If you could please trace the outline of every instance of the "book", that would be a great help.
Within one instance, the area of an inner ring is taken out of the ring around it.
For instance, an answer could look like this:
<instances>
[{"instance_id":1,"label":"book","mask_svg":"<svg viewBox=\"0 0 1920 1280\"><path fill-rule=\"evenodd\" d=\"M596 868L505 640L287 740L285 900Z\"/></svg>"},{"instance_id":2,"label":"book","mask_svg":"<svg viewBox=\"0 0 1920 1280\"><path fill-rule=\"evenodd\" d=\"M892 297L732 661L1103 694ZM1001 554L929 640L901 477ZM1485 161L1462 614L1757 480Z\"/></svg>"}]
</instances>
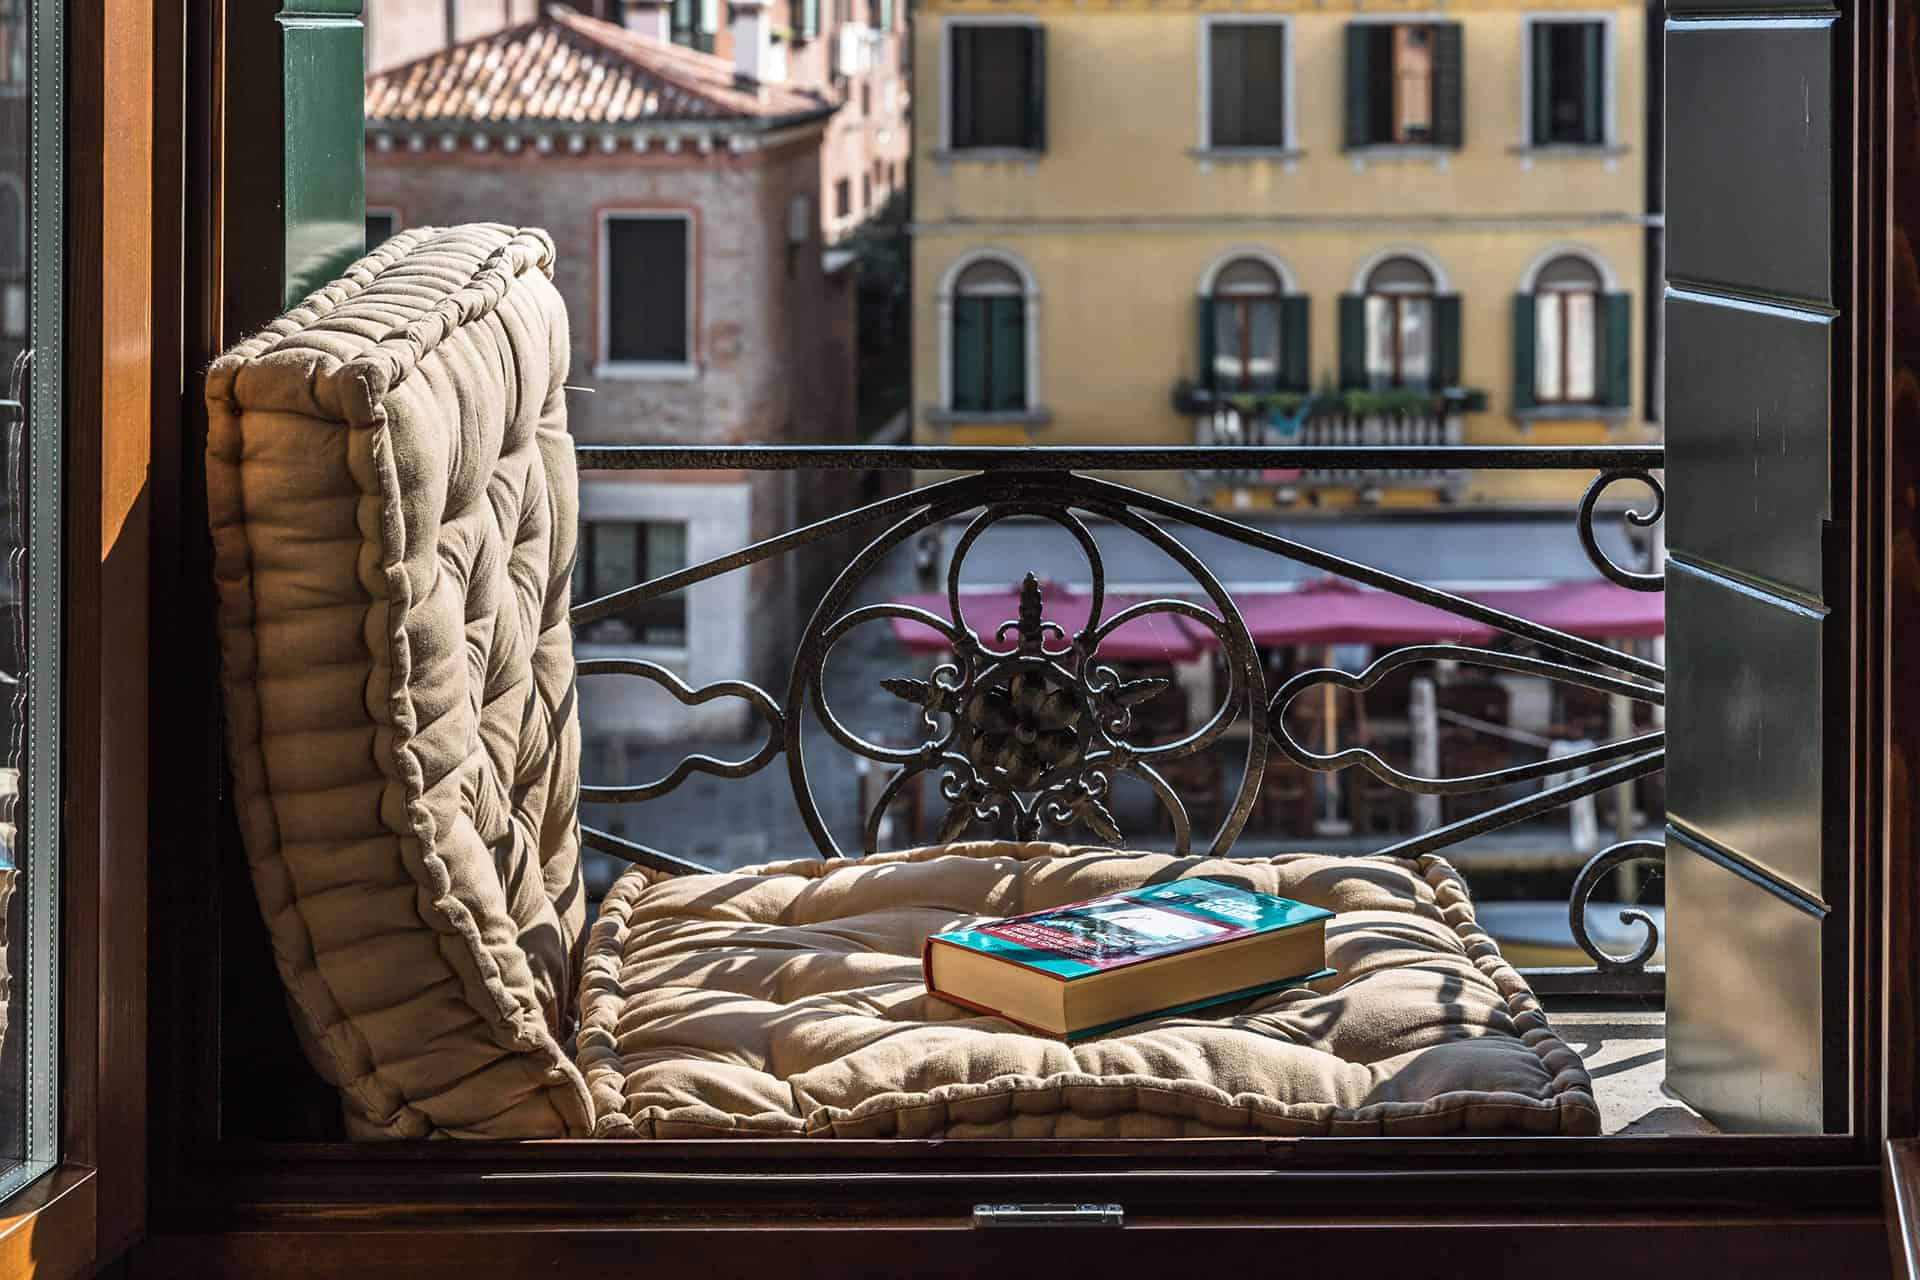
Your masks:
<instances>
[{"instance_id":1,"label":"book","mask_svg":"<svg viewBox=\"0 0 1920 1280\"><path fill-rule=\"evenodd\" d=\"M1332 975L1325 965L1325 930L1331 911L1206 877L1192 877L929 936L923 951L923 973L930 994L968 1008L998 1016L1035 1031L1076 1041L1149 1018L1196 1010Z\"/></svg>"}]
</instances>

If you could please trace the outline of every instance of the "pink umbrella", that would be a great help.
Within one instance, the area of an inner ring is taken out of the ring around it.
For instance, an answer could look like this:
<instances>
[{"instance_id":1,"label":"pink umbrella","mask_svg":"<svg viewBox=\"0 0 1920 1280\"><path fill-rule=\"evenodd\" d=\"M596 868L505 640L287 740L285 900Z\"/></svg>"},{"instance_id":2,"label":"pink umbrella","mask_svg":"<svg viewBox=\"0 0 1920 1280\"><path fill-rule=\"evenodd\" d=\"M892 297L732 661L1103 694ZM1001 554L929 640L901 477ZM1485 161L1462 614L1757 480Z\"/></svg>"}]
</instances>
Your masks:
<instances>
[{"instance_id":1,"label":"pink umbrella","mask_svg":"<svg viewBox=\"0 0 1920 1280\"><path fill-rule=\"evenodd\" d=\"M1604 580L1558 583L1542 588L1475 592L1474 598L1485 604L1570 634L1593 639L1653 638L1664 634L1664 593L1635 591Z\"/></svg>"},{"instance_id":2,"label":"pink umbrella","mask_svg":"<svg viewBox=\"0 0 1920 1280\"><path fill-rule=\"evenodd\" d=\"M1238 596L1242 615L1255 642L1264 646L1321 646L1342 644L1395 645L1426 643L1484 643L1494 636L1493 629L1387 592L1365 589L1336 578L1317 579L1294 591L1247 593Z\"/></svg>"},{"instance_id":3,"label":"pink umbrella","mask_svg":"<svg viewBox=\"0 0 1920 1280\"><path fill-rule=\"evenodd\" d=\"M1205 627L1169 612L1156 611L1127 621L1104 638L1097 651L1098 658L1125 662L1189 661L1201 655L1203 636L1211 647L1214 638ZM1009 628L1003 640L995 636L1001 626L1019 617L1019 589L1010 588L980 592L963 590L959 599L964 620L984 642L996 648L1007 648L1015 641L1015 629ZM1058 625L1069 638L1086 626L1091 597L1053 582L1041 583L1043 620ZM938 653L950 648L946 637L923 623L895 616L888 621L896 639L912 653ZM920 593L898 597L892 603L920 608L940 618L950 620L949 598L943 593ZM1154 597L1106 595L1100 617L1103 623L1129 606ZM1046 643L1049 649L1064 647L1065 640L1050 634Z\"/></svg>"}]
</instances>

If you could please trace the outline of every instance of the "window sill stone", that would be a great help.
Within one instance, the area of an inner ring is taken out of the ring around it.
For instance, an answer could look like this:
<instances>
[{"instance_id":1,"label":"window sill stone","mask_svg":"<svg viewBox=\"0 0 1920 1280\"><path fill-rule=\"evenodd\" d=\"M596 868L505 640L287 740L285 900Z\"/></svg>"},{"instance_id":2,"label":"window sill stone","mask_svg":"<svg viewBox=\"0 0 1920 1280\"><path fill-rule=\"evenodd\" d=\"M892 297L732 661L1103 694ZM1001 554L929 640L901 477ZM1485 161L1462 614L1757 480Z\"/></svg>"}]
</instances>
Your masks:
<instances>
[{"instance_id":1,"label":"window sill stone","mask_svg":"<svg viewBox=\"0 0 1920 1280\"><path fill-rule=\"evenodd\" d=\"M1535 422L1600 422L1612 426L1622 425L1630 416L1629 407L1592 404L1549 404L1511 410L1513 419L1523 424Z\"/></svg>"},{"instance_id":2,"label":"window sill stone","mask_svg":"<svg viewBox=\"0 0 1920 1280\"><path fill-rule=\"evenodd\" d=\"M997 412L960 410L945 408L930 408L925 411L926 422L937 426L976 425L1020 425L1034 427L1049 425L1052 420L1051 412L1045 408L1026 410Z\"/></svg>"}]
</instances>

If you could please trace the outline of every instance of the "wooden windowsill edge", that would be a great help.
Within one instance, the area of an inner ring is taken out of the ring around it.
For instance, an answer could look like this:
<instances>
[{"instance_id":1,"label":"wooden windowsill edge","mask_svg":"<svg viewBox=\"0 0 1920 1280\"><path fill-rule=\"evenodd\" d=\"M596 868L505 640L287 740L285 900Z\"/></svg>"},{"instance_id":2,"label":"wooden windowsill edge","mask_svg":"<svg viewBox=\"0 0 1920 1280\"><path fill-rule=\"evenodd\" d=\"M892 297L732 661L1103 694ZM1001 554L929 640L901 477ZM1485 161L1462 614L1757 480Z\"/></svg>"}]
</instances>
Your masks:
<instances>
[{"instance_id":1,"label":"wooden windowsill edge","mask_svg":"<svg viewBox=\"0 0 1920 1280\"><path fill-rule=\"evenodd\" d=\"M94 1257L97 1229L97 1186L95 1169L70 1164L58 1166L0 1207L0 1275L12 1280L62 1280L85 1273L98 1259Z\"/></svg>"},{"instance_id":2,"label":"wooden windowsill edge","mask_svg":"<svg viewBox=\"0 0 1920 1280\"><path fill-rule=\"evenodd\" d=\"M1920 1275L1920 1140L1904 1139L1887 1141L1884 1169L1885 1217L1890 1249L1892 1274L1899 1280L1916 1280Z\"/></svg>"}]
</instances>

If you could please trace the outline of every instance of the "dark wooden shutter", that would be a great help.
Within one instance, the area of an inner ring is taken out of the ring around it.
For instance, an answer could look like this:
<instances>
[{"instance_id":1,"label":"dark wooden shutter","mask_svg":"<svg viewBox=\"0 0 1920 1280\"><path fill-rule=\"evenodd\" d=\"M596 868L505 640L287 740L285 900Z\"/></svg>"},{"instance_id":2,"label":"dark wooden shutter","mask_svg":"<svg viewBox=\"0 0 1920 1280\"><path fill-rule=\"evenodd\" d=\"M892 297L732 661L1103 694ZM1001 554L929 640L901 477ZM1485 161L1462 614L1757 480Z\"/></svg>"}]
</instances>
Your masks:
<instances>
[{"instance_id":1,"label":"dark wooden shutter","mask_svg":"<svg viewBox=\"0 0 1920 1280\"><path fill-rule=\"evenodd\" d=\"M1432 101L1435 145L1457 149L1463 145L1464 127L1463 94L1463 28L1458 22L1434 23Z\"/></svg>"},{"instance_id":2,"label":"dark wooden shutter","mask_svg":"<svg viewBox=\"0 0 1920 1280\"><path fill-rule=\"evenodd\" d=\"M1310 385L1309 355L1310 351L1310 298L1304 295L1290 294L1280 298L1280 326L1281 354L1279 384L1283 390L1306 391Z\"/></svg>"},{"instance_id":3,"label":"dark wooden shutter","mask_svg":"<svg viewBox=\"0 0 1920 1280\"><path fill-rule=\"evenodd\" d=\"M950 146L955 149L974 146L974 28L967 25L955 25L948 28L950 44L949 90L950 98ZM820 0L805 0L809 5L817 6Z\"/></svg>"},{"instance_id":4,"label":"dark wooden shutter","mask_svg":"<svg viewBox=\"0 0 1920 1280\"><path fill-rule=\"evenodd\" d=\"M954 299L952 315L952 408L956 410L982 411L988 408L986 357L987 327L987 299L968 297Z\"/></svg>"},{"instance_id":5,"label":"dark wooden shutter","mask_svg":"<svg viewBox=\"0 0 1920 1280\"><path fill-rule=\"evenodd\" d=\"M1512 408L1523 411L1536 405L1536 309L1534 295L1518 292L1513 299L1512 318L1513 369Z\"/></svg>"},{"instance_id":6,"label":"dark wooden shutter","mask_svg":"<svg viewBox=\"0 0 1920 1280\"><path fill-rule=\"evenodd\" d=\"M1045 28L1037 25L1027 28L1027 64L1026 147L1033 151L1044 151L1046 147L1046 53Z\"/></svg>"},{"instance_id":7,"label":"dark wooden shutter","mask_svg":"<svg viewBox=\"0 0 1920 1280\"><path fill-rule=\"evenodd\" d=\"M1459 386L1461 374L1461 300L1458 294L1435 295L1433 300L1434 334L1432 385L1436 390Z\"/></svg>"},{"instance_id":8,"label":"dark wooden shutter","mask_svg":"<svg viewBox=\"0 0 1920 1280\"><path fill-rule=\"evenodd\" d=\"M608 334L606 342L607 359L618 362L683 363L692 359L688 347L688 222L681 218L627 218L610 218L606 224Z\"/></svg>"},{"instance_id":9,"label":"dark wooden shutter","mask_svg":"<svg viewBox=\"0 0 1920 1280\"><path fill-rule=\"evenodd\" d=\"M1631 294L1623 293L1601 294L1598 338L1600 346L1597 372L1602 403L1611 407L1628 408L1631 398L1631 329L1632 319Z\"/></svg>"},{"instance_id":10,"label":"dark wooden shutter","mask_svg":"<svg viewBox=\"0 0 1920 1280\"><path fill-rule=\"evenodd\" d=\"M1340 382L1343 389L1362 389L1368 385L1366 359L1365 296L1356 294L1344 294L1339 301L1340 348L1339 353Z\"/></svg>"},{"instance_id":11,"label":"dark wooden shutter","mask_svg":"<svg viewBox=\"0 0 1920 1280\"><path fill-rule=\"evenodd\" d=\"M1530 25L1529 42L1531 63L1529 77L1530 101L1530 144L1537 146L1547 145L1552 139L1552 23L1536 22Z\"/></svg>"},{"instance_id":12,"label":"dark wooden shutter","mask_svg":"<svg viewBox=\"0 0 1920 1280\"><path fill-rule=\"evenodd\" d=\"M1200 297L1197 302L1197 340L1198 368L1197 385L1210 391L1216 389L1215 366L1216 352L1215 343L1216 308L1212 297Z\"/></svg>"},{"instance_id":13,"label":"dark wooden shutter","mask_svg":"<svg viewBox=\"0 0 1920 1280\"><path fill-rule=\"evenodd\" d=\"M1826 554L1856 538L1847 510L1831 504L1834 470L1846 456L1847 434L1835 431L1836 307L1849 307L1851 268L1834 228L1836 119L1835 72L1851 65L1835 47L1833 18L1743 16L1737 21L1669 21L1666 36L1667 115L1667 279L1678 288L1666 306L1668 739L1666 791L1667 1085L1724 1130L1771 1133L1839 1131L1847 1124L1850 902L1857 901L1848 833L1848 683L1828 679L1848 667L1846 600L1851 566ZM1704 0L1678 0L1672 17L1723 16Z\"/></svg>"},{"instance_id":14,"label":"dark wooden shutter","mask_svg":"<svg viewBox=\"0 0 1920 1280\"><path fill-rule=\"evenodd\" d=\"M1345 30L1345 89L1346 107L1344 145L1349 148L1365 147L1374 141L1372 69L1372 37L1386 28L1371 24L1349 23Z\"/></svg>"},{"instance_id":15,"label":"dark wooden shutter","mask_svg":"<svg viewBox=\"0 0 1920 1280\"><path fill-rule=\"evenodd\" d=\"M1209 97L1208 142L1211 147L1247 146L1246 88L1247 62L1246 42L1240 38L1241 23L1216 23L1208 27L1208 63Z\"/></svg>"},{"instance_id":16,"label":"dark wooden shutter","mask_svg":"<svg viewBox=\"0 0 1920 1280\"><path fill-rule=\"evenodd\" d=\"M1607 80L1605 56L1605 23L1595 22L1581 26L1582 60L1585 82L1583 121L1585 142L1599 144L1606 141L1605 120L1605 96Z\"/></svg>"},{"instance_id":17,"label":"dark wooden shutter","mask_svg":"<svg viewBox=\"0 0 1920 1280\"><path fill-rule=\"evenodd\" d=\"M999 413L1026 409L1026 359L1025 300L1021 297L996 296L990 300L989 321L991 325L989 383L989 408Z\"/></svg>"}]
</instances>

